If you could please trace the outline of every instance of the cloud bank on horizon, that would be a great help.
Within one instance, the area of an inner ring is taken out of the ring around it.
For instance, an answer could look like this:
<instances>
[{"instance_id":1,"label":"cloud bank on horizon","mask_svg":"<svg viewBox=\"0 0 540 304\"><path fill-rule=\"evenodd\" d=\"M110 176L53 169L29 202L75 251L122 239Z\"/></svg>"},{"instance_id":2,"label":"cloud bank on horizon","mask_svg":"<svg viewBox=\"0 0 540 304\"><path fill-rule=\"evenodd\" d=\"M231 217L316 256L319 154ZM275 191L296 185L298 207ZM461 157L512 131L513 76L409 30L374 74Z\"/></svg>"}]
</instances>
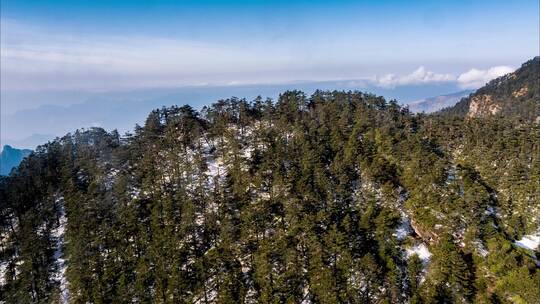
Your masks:
<instances>
[{"instance_id":1,"label":"cloud bank on horizon","mask_svg":"<svg viewBox=\"0 0 540 304\"><path fill-rule=\"evenodd\" d=\"M309 71L314 68L313 64L294 60L302 55L297 56L275 49L270 52L255 48L245 48L207 43L148 37L97 36L83 39L44 31L9 20L2 20L2 28L6 28L6 35L2 35L2 44L0 48L3 80L2 85L3 90L63 90L70 89L93 90L110 90L128 88L240 85L298 82L303 81L332 81L343 80L344 76L359 80L358 84L388 88L410 85L419 85L454 82L464 89L478 88L491 80L514 70L511 66L497 66L486 69L473 68L460 74L438 73L421 66L408 74L397 75L393 73L381 75L363 75L326 73L316 74Z\"/></svg>"},{"instance_id":2,"label":"cloud bank on horizon","mask_svg":"<svg viewBox=\"0 0 540 304\"><path fill-rule=\"evenodd\" d=\"M472 69L467 72L460 75L457 79L458 83L464 88L471 89L475 89L485 84L491 80L514 71L513 67L503 66L497 66L489 69L485 70Z\"/></svg>"},{"instance_id":3,"label":"cloud bank on horizon","mask_svg":"<svg viewBox=\"0 0 540 304\"><path fill-rule=\"evenodd\" d=\"M3 2L1 14L1 55L2 90L110 90L174 86L259 84L358 79L371 79L373 84L385 87L455 81L465 88L477 87L537 54L539 42L538 15L539 4L537 0L493 1L417 1L413 3L392 0L376 1L270 1L143 1L43 1L21 0Z\"/></svg>"},{"instance_id":4,"label":"cloud bank on horizon","mask_svg":"<svg viewBox=\"0 0 540 304\"><path fill-rule=\"evenodd\" d=\"M406 75L398 76L394 74L388 74L381 77L375 77L373 83L375 85L387 88L392 88L397 86L412 85L420 85L441 83L452 82L456 82L459 87L463 89L476 89L486 84L491 80L512 72L516 69L509 66L498 66L483 70L474 68L457 76L450 74L440 74L428 70L423 66L421 66L411 73Z\"/></svg>"}]
</instances>

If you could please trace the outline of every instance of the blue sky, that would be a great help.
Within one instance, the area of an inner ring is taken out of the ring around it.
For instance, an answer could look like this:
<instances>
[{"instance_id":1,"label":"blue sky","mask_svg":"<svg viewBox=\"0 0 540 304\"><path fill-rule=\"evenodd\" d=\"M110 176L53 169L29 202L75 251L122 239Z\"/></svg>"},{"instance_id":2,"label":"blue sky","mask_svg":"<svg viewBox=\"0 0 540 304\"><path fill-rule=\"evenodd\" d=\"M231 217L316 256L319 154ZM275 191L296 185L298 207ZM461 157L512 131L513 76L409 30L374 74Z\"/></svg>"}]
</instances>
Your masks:
<instances>
[{"instance_id":1,"label":"blue sky","mask_svg":"<svg viewBox=\"0 0 540 304\"><path fill-rule=\"evenodd\" d=\"M263 1L95 1L3 0L1 4L1 71L2 115L13 115L20 111L52 104L68 105L81 102L89 92L109 92L164 88L291 84L305 82L332 81L349 81L350 87L370 90L374 88L392 89L407 86L432 86L438 84L446 91L450 84L457 90L476 88L493 78L509 72L539 53L539 0L489 1ZM35 96L54 96L76 96L71 99L54 98L43 99ZM3 138L10 137L10 126L3 126Z\"/></svg>"}]
</instances>

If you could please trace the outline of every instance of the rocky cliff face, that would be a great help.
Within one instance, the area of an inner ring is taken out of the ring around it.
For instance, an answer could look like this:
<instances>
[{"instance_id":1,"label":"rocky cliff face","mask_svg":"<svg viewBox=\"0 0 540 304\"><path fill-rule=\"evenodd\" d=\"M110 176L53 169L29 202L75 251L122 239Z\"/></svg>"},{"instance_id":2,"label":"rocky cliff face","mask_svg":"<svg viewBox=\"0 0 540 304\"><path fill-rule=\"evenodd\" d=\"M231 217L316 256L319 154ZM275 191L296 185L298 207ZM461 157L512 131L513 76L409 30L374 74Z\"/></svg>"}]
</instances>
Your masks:
<instances>
[{"instance_id":1,"label":"rocky cliff face","mask_svg":"<svg viewBox=\"0 0 540 304\"><path fill-rule=\"evenodd\" d=\"M529 86L525 85L523 87L518 90L514 91L512 94L514 98L519 98L525 96L526 96L529 91L528 87Z\"/></svg>"},{"instance_id":2,"label":"rocky cliff face","mask_svg":"<svg viewBox=\"0 0 540 304\"><path fill-rule=\"evenodd\" d=\"M496 102L491 95L485 94L486 95L475 96L471 98L471 101L469 106L469 110L466 117L483 117L496 114L501 111L501 105Z\"/></svg>"}]
</instances>

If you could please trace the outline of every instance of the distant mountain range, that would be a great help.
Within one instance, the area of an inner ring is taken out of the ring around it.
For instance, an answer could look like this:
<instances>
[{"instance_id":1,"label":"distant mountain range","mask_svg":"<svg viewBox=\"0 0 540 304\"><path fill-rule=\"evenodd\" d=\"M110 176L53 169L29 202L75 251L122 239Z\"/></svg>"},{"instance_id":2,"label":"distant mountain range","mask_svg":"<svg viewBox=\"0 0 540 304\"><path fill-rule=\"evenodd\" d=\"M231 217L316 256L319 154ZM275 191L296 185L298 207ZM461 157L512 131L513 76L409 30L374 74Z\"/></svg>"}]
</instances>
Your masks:
<instances>
[{"instance_id":1,"label":"distant mountain range","mask_svg":"<svg viewBox=\"0 0 540 304\"><path fill-rule=\"evenodd\" d=\"M475 91L473 90L465 90L459 92L431 97L412 102L408 104L409 108L412 112L419 113L423 112L430 113L438 111L444 108L453 106L463 98L468 96Z\"/></svg>"},{"instance_id":2,"label":"distant mountain range","mask_svg":"<svg viewBox=\"0 0 540 304\"><path fill-rule=\"evenodd\" d=\"M8 145L5 145L0 153L0 175L8 175L14 167L18 166L21 161L32 152L32 150L26 149L17 149L12 147Z\"/></svg>"},{"instance_id":3,"label":"distant mountain range","mask_svg":"<svg viewBox=\"0 0 540 304\"><path fill-rule=\"evenodd\" d=\"M2 138L2 142L4 145L8 145L12 147L15 147L19 149L30 149L30 150L34 149L38 146L46 143L58 137L52 134L40 134L36 133L27 137L20 139L15 140L7 138Z\"/></svg>"}]
</instances>

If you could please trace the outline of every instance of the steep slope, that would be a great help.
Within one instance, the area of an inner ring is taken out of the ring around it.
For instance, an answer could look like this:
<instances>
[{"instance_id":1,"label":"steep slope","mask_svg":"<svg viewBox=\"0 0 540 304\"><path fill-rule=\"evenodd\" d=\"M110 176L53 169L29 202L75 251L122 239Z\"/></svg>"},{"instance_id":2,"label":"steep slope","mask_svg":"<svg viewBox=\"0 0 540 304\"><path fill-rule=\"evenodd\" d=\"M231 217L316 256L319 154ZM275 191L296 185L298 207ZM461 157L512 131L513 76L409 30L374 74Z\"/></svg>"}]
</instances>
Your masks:
<instances>
[{"instance_id":1,"label":"steep slope","mask_svg":"<svg viewBox=\"0 0 540 304\"><path fill-rule=\"evenodd\" d=\"M13 168L19 165L23 158L29 155L33 151L26 149L16 149L8 145L5 145L0 153L0 175L8 175Z\"/></svg>"},{"instance_id":2,"label":"steep slope","mask_svg":"<svg viewBox=\"0 0 540 304\"><path fill-rule=\"evenodd\" d=\"M467 98L465 98L452 107L441 112L448 114L470 117L485 117L494 115L498 116L517 117L529 121L536 121L540 122L540 57L535 57L525 63L516 71L493 80Z\"/></svg>"},{"instance_id":3,"label":"steep slope","mask_svg":"<svg viewBox=\"0 0 540 304\"><path fill-rule=\"evenodd\" d=\"M277 102L233 99L219 101L199 113L187 106L154 110L143 125L124 137L96 128L67 135L39 148L24 160L12 176L0 178L0 266L2 270L0 294L4 302L85 302L242 303L278 303L457 302L533 302L540 297L537 249L521 248L539 226L540 126L503 118L496 120L475 120L416 115L380 97L362 93L317 92L310 97L295 91L282 94Z\"/></svg>"}]
</instances>

